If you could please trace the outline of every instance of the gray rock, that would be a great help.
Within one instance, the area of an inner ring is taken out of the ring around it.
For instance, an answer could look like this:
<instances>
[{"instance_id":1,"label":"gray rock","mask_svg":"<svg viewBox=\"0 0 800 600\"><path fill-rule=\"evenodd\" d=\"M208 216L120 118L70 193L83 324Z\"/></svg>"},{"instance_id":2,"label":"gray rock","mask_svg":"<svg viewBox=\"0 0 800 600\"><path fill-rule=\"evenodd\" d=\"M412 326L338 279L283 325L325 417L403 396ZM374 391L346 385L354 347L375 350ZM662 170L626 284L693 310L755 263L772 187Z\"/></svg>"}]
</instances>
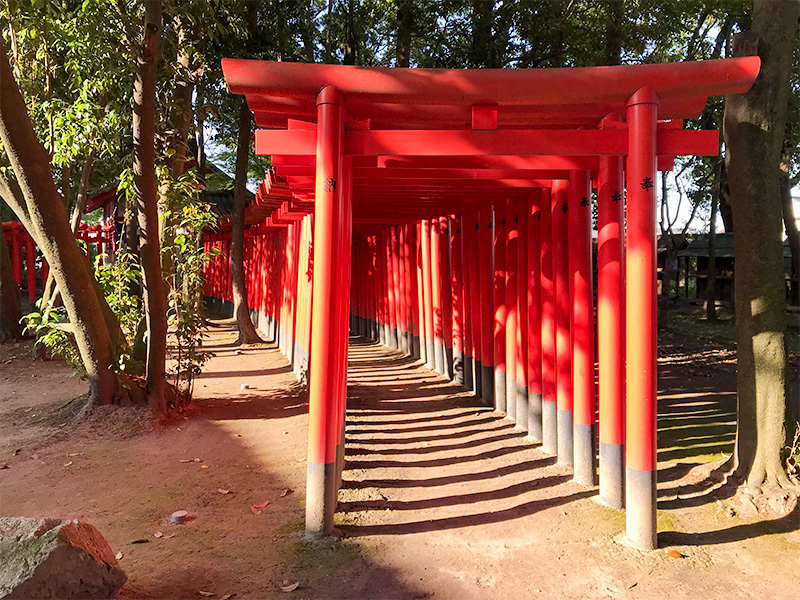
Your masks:
<instances>
[{"instance_id":1,"label":"gray rock","mask_svg":"<svg viewBox=\"0 0 800 600\"><path fill-rule=\"evenodd\" d=\"M98 599L113 598L127 579L107 541L94 526L77 520L65 521L47 518L2 517L0 521L0 598L15 599L72 599L85 598Z\"/></svg>"}]
</instances>

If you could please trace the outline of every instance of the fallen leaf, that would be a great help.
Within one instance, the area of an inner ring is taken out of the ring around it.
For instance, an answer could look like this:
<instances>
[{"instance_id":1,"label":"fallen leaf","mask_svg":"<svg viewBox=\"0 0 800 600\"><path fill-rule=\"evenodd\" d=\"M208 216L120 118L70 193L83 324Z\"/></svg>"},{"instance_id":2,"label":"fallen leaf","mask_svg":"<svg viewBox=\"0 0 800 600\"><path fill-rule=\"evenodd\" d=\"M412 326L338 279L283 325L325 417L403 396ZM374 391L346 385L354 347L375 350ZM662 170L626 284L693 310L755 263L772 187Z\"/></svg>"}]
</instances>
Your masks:
<instances>
[{"instance_id":1,"label":"fallen leaf","mask_svg":"<svg viewBox=\"0 0 800 600\"><path fill-rule=\"evenodd\" d=\"M225 495L231 493L230 490L219 488L217 489L218 493Z\"/></svg>"},{"instance_id":2,"label":"fallen leaf","mask_svg":"<svg viewBox=\"0 0 800 600\"><path fill-rule=\"evenodd\" d=\"M176 534L171 534L163 536L163 539L170 539L176 536Z\"/></svg>"},{"instance_id":3,"label":"fallen leaf","mask_svg":"<svg viewBox=\"0 0 800 600\"><path fill-rule=\"evenodd\" d=\"M11 467L7 464L4 464L0 465L0 470L8 469Z\"/></svg>"},{"instance_id":4,"label":"fallen leaf","mask_svg":"<svg viewBox=\"0 0 800 600\"><path fill-rule=\"evenodd\" d=\"M154 531L153 537L157 538L161 538L163 537L163 533L160 531L156 531L155 533Z\"/></svg>"},{"instance_id":5,"label":"fallen leaf","mask_svg":"<svg viewBox=\"0 0 800 600\"><path fill-rule=\"evenodd\" d=\"M208 469L210 465L204 464L200 466L202 467L200 468L204 469Z\"/></svg>"},{"instance_id":6,"label":"fallen leaf","mask_svg":"<svg viewBox=\"0 0 800 600\"><path fill-rule=\"evenodd\" d=\"M674 549L666 549L665 552L666 555L672 558L682 558L683 556L681 553Z\"/></svg>"},{"instance_id":7,"label":"fallen leaf","mask_svg":"<svg viewBox=\"0 0 800 600\"><path fill-rule=\"evenodd\" d=\"M80 452L76 453L69 453L68 452L67 457L72 457L81 456L85 453L81 453Z\"/></svg>"},{"instance_id":8,"label":"fallen leaf","mask_svg":"<svg viewBox=\"0 0 800 600\"><path fill-rule=\"evenodd\" d=\"M137 539L130 542L130 544L139 544L150 543L150 540L145 538L139 538L141 539Z\"/></svg>"},{"instance_id":9,"label":"fallen leaf","mask_svg":"<svg viewBox=\"0 0 800 600\"><path fill-rule=\"evenodd\" d=\"M281 591L286 592L291 592L298 588L299 584L299 581L293 582L287 581L289 580L284 580L280 586Z\"/></svg>"},{"instance_id":10,"label":"fallen leaf","mask_svg":"<svg viewBox=\"0 0 800 600\"><path fill-rule=\"evenodd\" d=\"M280 497L284 497L294 492L293 491L291 488L286 488L280 493Z\"/></svg>"},{"instance_id":11,"label":"fallen leaf","mask_svg":"<svg viewBox=\"0 0 800 600\"><path fill-rule=\"evenodd\" d=\"M20 450L22 449L18 448L13 451L12 456L16 456L22 451Z\"/></svg>"},{"instance_id":12,"label":"fallen leaf","mask_svg":"<svg viewBox=\"0 0 800 600\"><path fill-rule=\"evenodd\" d=\"M229 600L235 596L237 594L233 593L229 593L231 594L226 594L226 595L220 598L220 600Z\"/></svg>"},{"instance_id":13,"label":"fallen leaf","mask_svg":"<svg viewBox=\"0 0 800 600\"><path fill-rule=\"evenodd\" d=\"M269 504L269 500L259 504L255 504L251 505L250 509L254 514L258 515L262 514L261 508L263 508Z\"/></svg>"},{"instance_id":14,"label":"fallen leaf","mask_svg":"<svg viewBox=\"0 0 800 600\"><path fill-rule=\"evenodd\" d=\"M194 462L193 459L179 459L178 462L183 463L187 463Z\"/></svg>"},{"instance_id":15,"label":"fallen leaf","mask_svg":"<svg viewBox=\"0 0 800 600\"><path fill-rule=\"evenodd\" d=\"M286 435L290 432L286 431L282 431L283 436L284 435Z\"/></svg>"},{"instance_id":16,"label":"fallen leaf","mask_svg":"<svg viewBox=\"0 0 800 600\"><path fill-rule=\"evenodd\" d=\"M66 467L68 467L72 465L74 461L70 461L66 463L65 462L63 466Z\"/></svg>"},{"instance_id":17,"label":"fallen leaf","mask_svg":"<svg viewBox=\"0 0 800 600\"><path fill-rule=\"evenodd\" d=\"M118 560L122 559L124 555L123 554L121 551L116 553L115 558Z\"/></svg>"},{"instance_id":18,"label":"fallen leaf","mask_svg":"<svg viewBox=\"0 0 800 600\"><path fill-rule=\"evenodd\" d=\"M206 597L211 597L215 595L214 593L201 590L198 590L198 594L203 596Z\"/></svg>"}]
</instances>

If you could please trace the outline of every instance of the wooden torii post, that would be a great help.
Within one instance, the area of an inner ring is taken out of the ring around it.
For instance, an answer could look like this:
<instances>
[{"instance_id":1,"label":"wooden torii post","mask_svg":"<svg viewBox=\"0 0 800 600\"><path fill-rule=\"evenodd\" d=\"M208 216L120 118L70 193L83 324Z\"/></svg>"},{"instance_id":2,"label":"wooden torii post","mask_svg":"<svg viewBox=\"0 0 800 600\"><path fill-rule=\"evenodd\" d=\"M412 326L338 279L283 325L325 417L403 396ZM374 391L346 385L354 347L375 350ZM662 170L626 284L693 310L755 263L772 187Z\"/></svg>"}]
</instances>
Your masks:
<instances>
[{"instance_id":1,"label":"wooden torii post","mask_svg":"<svg viewBox=\"0 0 800 600\"><path fill-rule=\"evenodd\" d=\"M479 247L469 266L478 275L471 306L481 317L473 321L474 355L482 400L525 424L529 434L574 471L576 480L589 486L595 482L592 290L588 200L596 180L600 228L598 293L600 497L611 506L622 506L624 486L628 540L639 549L657 546L656 524L655 181L657 167L669 169L675 155L716 155L718 132L680 130L680 120L698 116L708 96L746 92L759 72L758 57L691 63L538 70L451 70L395 69L223 59L223 68L231 93L245 94L257 121L256 152L271 155L277 171L286 177L294 198L313 203L313 309L310 321L309 443L306 530L308 537L331 535L342 461L351 264L361 265L365 256L351 256L353 224L370 229L362 244L370 261L365 308L381 342L396 345L404 301L417 306L420 353L432 367L444 371L450 324L441 318L452 301L436 274L451 268L441 243L453 233L440 231L443 218L459 214L474 227L467 243ZM395 227L412 222L418 261L417 300L401 290ZM520 226L508 227L507 209L526 206L525 263L521 259ZM528 322L526 378L517 367L526 354L517 350L521 306ZM516 405L520 378L527 388L527 404ZM520 264L525 270L526 297L520 301ZM622 215L628 217L623 262Z\"/></svg>"}]
</instances>

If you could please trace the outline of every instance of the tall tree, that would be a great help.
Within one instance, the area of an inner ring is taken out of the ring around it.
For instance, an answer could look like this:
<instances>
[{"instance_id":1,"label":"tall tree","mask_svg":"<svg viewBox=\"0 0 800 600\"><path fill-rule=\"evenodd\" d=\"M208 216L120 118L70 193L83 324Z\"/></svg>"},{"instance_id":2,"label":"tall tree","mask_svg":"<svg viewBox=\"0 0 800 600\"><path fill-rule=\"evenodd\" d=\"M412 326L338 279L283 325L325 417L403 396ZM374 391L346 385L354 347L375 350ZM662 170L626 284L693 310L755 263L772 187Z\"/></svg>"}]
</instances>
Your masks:
<instances>
[{"instance_id":1,"label":"tall tree","mask_svg":"<svg viewBox=\"0 0 800 600\"><path fill-rule=\"evenodd\" d=\"M240 111L236 168L234 183L234 212L232 218L231 241L231 268L234 311L239 333L236 344L247 344L264 342L256 331L251 319L247 296L247 289L244 270L244 216L246 200L246 192L248 157L250 149L251 125L252 118L246 99L242 97Z\"/></svg>"},{"instance_id":2,"label":"tall tree","mask_svg":"<svg viewBox=\"0 0 800 600\"><path fill-rule=\"evenodd\" d=\"M414 21L414 4L413 0L398 0L397 4L396 23L395 67L410 67L411 43L412 29Z\"/></svg>"},{"instance_id":3,"label":"tall tree","mask_svg":"<svg viewBox=\"0 0 800 600\"><path fill-rule=\"evenodd\" d=\"M47 261L60 288L64 291L64 304L73 327L76 342L90 381L90 400L97 403L109 404L119 400L121 392L119 379L114 369L116 362L116 349L103 316L103 311L95 291L95 281L70 228L67 213L52 176L48 154L34 132L24 101L12 73L4 45L0 40L0 137L15 177L14 183L7 175L0 174L0 192L34 238Z\"/></svg>"},{"instance_id":4,"label":"tall tree","mask_svg":"<svg viewBox=\"0 0 800 600\"><path fill-rule=\"evenodd\" d=\"M162 9L160 0L147 0L145 5L144 36L137 63L138 69L133 91L133 131L134 151L133 174L137 197L138 219L140 231L140 247L147 332L147 347L146 370L148 399L156 412L166 412L169 395L169 385L166 378L167 301L161 267L161 249L159 241L159 223L155 160L156 93L159 46L161 35Z\"/></svg>"},{"instance_id":5,"label":"tall tree","mask_svg":"<svg viewBox=\"0 0 800 600\"><path fill-rule=\"evenodd\" d=\"M724 123L727 169L735 229L736 271L735 294L738 362L737 379L738 419L735 459L736 473L747 479L748 487L755 488L766 485L790 485L780 461L781 450L785 442L786 388L786 321L781 231L780 160L787 113L792 50L797 38L800 5L797 0L754 0L752 31L739 37L734 44L734 56L757 54L761 59L761 70L753 86L747 93L726 97Z\"/></svg>"}]
</instances>

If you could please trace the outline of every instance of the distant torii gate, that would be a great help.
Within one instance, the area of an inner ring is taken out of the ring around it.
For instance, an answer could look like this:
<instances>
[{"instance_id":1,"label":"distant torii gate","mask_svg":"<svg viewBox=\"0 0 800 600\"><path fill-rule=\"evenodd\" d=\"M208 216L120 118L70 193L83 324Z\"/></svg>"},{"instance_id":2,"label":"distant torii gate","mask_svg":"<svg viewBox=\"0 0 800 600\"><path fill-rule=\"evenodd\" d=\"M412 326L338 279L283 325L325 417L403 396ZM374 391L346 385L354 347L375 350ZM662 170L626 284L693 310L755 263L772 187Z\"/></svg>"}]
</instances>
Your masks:
<instances>
[{"instance_id":1,"label":"distant torii gate","mask_svg":"<svg viewBox=\"0 0 800 600\"><path fill-rule=\"evenodd\" d=\"M453 70L395 69L223 59L223 68L231 93L245 94L257 121L256 152L271 155L278 174L286 177L293 200L284 204L302 216L313 210L313 295L310 308L309 438L306 531L311 537L331 534L342 465L349 309L354 330L426 360L432 367L458 378L486 402L516 421L586 485L595 483L595 384L590 199L594 180L599 212L597 325L599 391L600 497L613 507L626 506L627 537L636 548L656 548L656 169L669 170L676 155L716 155L718 132L681 130L681 119L697 117L710 95L745 93L761 67L757 57L690 63L537 70Z\"/></svg>"}]
</instances>

